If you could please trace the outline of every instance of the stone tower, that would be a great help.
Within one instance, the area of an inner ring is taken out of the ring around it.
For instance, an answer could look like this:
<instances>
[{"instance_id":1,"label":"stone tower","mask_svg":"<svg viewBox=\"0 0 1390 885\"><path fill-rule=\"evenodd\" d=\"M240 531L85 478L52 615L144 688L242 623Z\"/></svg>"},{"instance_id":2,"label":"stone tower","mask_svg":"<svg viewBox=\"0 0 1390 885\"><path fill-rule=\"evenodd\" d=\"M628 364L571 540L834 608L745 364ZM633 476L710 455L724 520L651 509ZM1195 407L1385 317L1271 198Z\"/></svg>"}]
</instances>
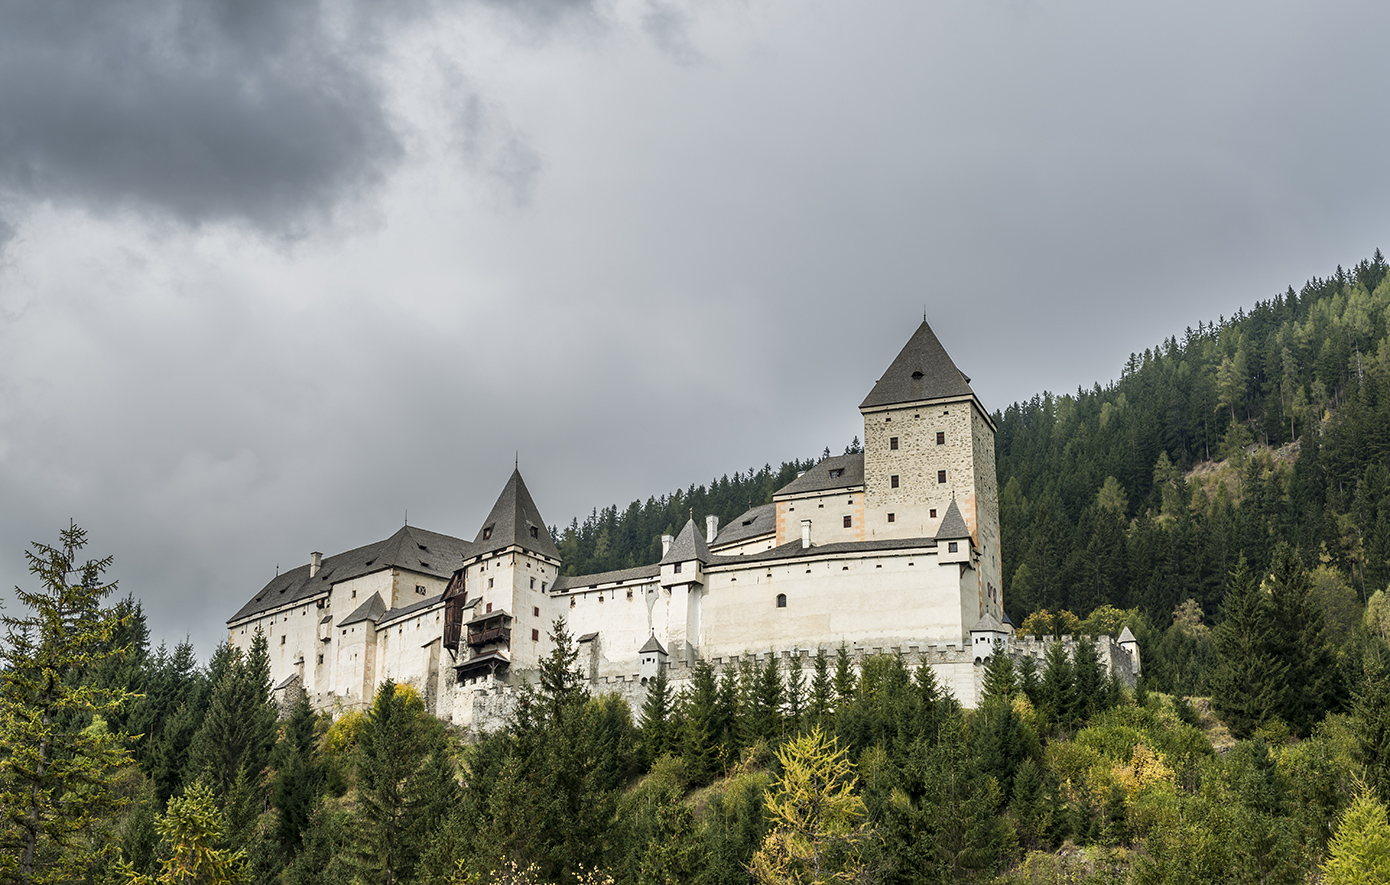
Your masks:
<instances>
[{"instance_id":1,"label":"stone tower","mask_svg":"<svg viewBox=\"0 0 1390 885\"><path fill-rule=\"evenodd\" d=\"M864 421L865 539L939 537L948 513L957 510L974 549L960 562L962 584L975 583L979 617L989 614L1001 619L998 498L994 447L995 425L969 385L969 379L955 365L928 324L924 320L860 406Z\"/></svg>"}]
</instances>

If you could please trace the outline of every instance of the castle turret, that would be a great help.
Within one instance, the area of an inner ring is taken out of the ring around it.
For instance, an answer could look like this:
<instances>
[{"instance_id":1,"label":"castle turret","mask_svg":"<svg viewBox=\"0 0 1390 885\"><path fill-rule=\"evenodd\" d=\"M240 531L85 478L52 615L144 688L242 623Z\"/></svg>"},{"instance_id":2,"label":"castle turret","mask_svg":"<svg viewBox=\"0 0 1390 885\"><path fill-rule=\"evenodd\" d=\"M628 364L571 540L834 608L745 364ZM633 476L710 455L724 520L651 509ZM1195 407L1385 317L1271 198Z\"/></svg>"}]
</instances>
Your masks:
<instances>
[{"instance_id":1,"label":"castle turret","mask_svg":"<svg viewBox=\"0 0 1390 885\"><path fill-rule=\"evenodd\" d=\"M707 543L691 518L686 524L660 562L660 584L669 595L667 635L671 654L678 660L690 664L697 660L701 620L701 603L705 581L704 568L711 558Z\"/></svg>"}]
</instances>

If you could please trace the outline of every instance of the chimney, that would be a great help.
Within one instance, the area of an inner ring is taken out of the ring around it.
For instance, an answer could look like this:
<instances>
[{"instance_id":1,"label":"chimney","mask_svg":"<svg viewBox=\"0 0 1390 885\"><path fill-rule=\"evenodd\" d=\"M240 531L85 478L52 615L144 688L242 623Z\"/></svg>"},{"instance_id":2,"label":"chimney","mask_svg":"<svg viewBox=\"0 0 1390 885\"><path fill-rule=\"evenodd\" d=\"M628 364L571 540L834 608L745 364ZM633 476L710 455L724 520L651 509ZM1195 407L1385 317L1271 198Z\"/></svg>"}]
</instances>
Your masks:
<instances>
[{"instance_id":1,"label":"chimney","mask_svg":"<svg viewBox=\"0 0 1390 885\"><path fill-rule=\"evenodd\" d=\"M322 554L319 552L312 552L310 556L309 577L313 579L320 570L322 563Z\"/></svg>"},{"instance_id":2,"label":"chimney","mask_svg":"<svg viewBox=\"0 0 1390 885\"><path fill-rule=\"evenodd\" d=\"M708 515L706 518L706 536L707 544L713 544L718 533L718 528L719 520L717 515Z\"/></svg>"},{"instance_id":3,"label":"chimney","mask_svg":"<svg viewBox=\"0 0 1390 885\"><path fill-rule=\"evenodd\" d=\"M662 553L663 557L668 553L674 540L672 535L666 534L661 535L662 547Z\"/></svg>"},{"instance_id":4,"label":"chimney","mask_svg":"<svg viewBox=\"0 0 1390 885\"><path fill-rule=\"evenodd\" d=\"M801 540L802 548L807 550L811 545L811 519L803 519L801 522Z\"/></svg>"}]
</instances>

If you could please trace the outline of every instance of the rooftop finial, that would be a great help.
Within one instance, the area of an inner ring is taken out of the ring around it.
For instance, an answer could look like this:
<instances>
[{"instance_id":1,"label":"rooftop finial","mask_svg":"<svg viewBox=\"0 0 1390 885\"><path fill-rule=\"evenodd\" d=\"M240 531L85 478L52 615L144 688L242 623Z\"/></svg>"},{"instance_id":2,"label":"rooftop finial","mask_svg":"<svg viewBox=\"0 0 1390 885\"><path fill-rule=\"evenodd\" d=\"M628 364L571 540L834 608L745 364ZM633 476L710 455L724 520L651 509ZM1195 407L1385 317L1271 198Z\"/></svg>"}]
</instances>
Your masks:
<instances>
[{"instance_id":1,"label":"rooftop finial","mask_svg":"<svg viewBox=\"0 0 1390 885\"><path fill-rule=\"evenodd\" d=\"M519 449L514 451L514 469L519 469Z\"/></svg>"},{"instance_id":2,"label":"rooftop finial","mask_svg":"<svg viewBox=\"0 0 1390 885\"><path fill-rule=\"evenodd\" d=\"M408 526L408 508L407 508L404 513L404 525Z\"/></svg>"}]
</instances>

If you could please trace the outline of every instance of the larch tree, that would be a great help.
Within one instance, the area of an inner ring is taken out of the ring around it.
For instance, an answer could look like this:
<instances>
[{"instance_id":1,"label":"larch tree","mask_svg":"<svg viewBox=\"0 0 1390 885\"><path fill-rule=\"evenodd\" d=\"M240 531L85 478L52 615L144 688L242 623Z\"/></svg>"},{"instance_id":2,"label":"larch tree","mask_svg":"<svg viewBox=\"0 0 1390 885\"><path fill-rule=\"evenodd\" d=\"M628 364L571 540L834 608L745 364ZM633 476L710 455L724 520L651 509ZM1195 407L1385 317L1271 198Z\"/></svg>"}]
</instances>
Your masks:
<instances>
[{"instance_id":1,"label":"larch tree","mask_svg":"<svg viewBox=\"0 0 1390 885\"><path fill-rule=\"evenodd\" d=\"M110 731L105 722L133 697L127 689L83 684L81 673L105 664L122 652L111 640L120 623L113 613L102 608L102 601L116 586L103 580L111 557L78 563L77 556L87 542L85 531L70 523L55 547L36 542L26 554L30 572L41 584L35 591L16 587L16 596L30 614L0 616L7 632L0 650L0 816L0 878L22 884L68 881L110 841L94 831L119 802L113 789L120 768L129 761L125 736Z\"/></svg>"}]
</instances>

